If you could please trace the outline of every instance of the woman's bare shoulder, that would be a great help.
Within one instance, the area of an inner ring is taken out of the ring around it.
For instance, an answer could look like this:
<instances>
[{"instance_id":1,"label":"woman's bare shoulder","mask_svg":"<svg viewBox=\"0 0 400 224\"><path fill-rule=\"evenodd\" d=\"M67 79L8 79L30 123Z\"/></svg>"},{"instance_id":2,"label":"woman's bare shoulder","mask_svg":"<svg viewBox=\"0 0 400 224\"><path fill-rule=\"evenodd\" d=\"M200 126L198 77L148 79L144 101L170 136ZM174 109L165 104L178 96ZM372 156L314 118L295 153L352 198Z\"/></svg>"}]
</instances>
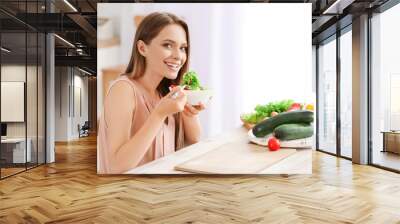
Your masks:
<instances>
[{"instance_id":1,"label":"woman's bare shoulder","mask_svg":"<svg viewBox=\"0 0 400 224\"><path fill-rule=\"evenodd\" d=\"M132 82L130 80L126 79L119 79L114 82L110 88L104 102L106 110L118 111L123 112L121 111L125 111L125 112L134 110L136 102L135 101L135 88L133 84L128 82Z\"/></svg>"},{"instance_id":2,"label":"woman's bare shoulder","mask_svg":"<svg viewBox=\"0 0 400 224\"><path fill-rule=\"evenodd\" d=\"M109 90L108 91L107 96L111 94L112 95L117 96L122 95L128 95L135 94L136 90L136 88L132 81L127 78L119 78L112 83Z\"/></svg>"}]
</instances>

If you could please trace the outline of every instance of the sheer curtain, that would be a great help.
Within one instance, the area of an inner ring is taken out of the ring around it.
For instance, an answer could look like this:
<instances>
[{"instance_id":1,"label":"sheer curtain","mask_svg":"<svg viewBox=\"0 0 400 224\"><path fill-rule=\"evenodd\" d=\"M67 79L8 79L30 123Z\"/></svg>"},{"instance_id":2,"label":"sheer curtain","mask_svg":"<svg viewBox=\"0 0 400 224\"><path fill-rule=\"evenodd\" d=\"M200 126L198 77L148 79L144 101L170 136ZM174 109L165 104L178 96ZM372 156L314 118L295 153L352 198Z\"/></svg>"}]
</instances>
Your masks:
<instances>
[{"instance_id":1,"label":"sheer curtain","mask_svg":"<svg viewBox=\"0 0 400 224\"><path fill-rule=\"evenodd\" d=\"M194 68L198 70L207 69L206 74L208 75L203 79L214 92L214 96L206 112L201 115L201 122L204 126L204 138L216 135L226 130L229 130L240 125L240 115L242 111L243 102L241 96L243 92L243 86L241 85L243 65L242 62L242 38L243 6L237 5L226 5L218 4L211 9L209 17L210 18L209 37L209 49L203 52L203 58L209 60L198 60L194 59L192 64ZM196 38L204 38L204 35L200 35ZM202 46L198 44L199 52Z\"/></svg>"}]
</instances>

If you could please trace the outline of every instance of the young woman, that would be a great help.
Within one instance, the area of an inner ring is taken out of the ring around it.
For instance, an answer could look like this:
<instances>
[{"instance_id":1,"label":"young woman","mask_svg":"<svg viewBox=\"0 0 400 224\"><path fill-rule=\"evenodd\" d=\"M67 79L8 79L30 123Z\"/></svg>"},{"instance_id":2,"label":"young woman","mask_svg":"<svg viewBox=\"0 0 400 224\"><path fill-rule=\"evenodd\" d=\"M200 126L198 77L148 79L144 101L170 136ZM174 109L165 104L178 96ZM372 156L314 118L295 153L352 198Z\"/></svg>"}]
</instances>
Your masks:
<instances>
[{"instance_id":1,"label":"young woman","mask_svg":"<svg viewBox=\"0 0 400 224\"><path fill-rule=\"evenodd\" d=\"M193 144L199 140L201 132L198 113L205 108L202 104L195 107L188 104L185 92L179 86L169 89L170 85L179 85L183 75L188 69L190 47L188 27L186 23L175 15L168 13L152 13L144 18L136 32L131 58L125 73L112 84L105 99L103 111L99 126L98 145L98 173L104 174L121 173L169 154L181 148L186 144Z\"/></svg>"}]
</instances>

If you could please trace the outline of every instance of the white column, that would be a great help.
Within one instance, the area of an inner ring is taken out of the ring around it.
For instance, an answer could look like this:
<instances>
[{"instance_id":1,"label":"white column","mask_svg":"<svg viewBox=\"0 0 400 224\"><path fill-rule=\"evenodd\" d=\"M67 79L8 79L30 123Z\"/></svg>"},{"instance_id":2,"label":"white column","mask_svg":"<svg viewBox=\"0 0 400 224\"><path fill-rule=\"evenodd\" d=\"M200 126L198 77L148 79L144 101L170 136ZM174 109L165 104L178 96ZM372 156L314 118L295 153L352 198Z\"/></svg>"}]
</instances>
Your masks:
<instances>
[{"instance_id":1,"label":"white column","mask_svg":"<svg viewBox=\"0 0 400 224\"><path fill-rule=\"evenodd\" d=\"M353 96L352 107L352 159L354 163L361 164L368 164L368 100L367 96L368 92L368 60L367 62L368 54L368 15L361 15L361 16L353 20L352 29L352 82L352 92Z\"/></svg>"},{"instance_id":2,"label":"white column","mask_svg":"<svg viewBox=\"0 0 400 224\"><path fill-rule=\"evenodd\" d=\"M51 33L46 35L46 59L47 63L46 68L46 104L47 102L46 111L46 163L51 163L55 161L55 148L54 144L55 128L55 69L54 71L55 65L55 56L54 51L55 46L53 33L52 35Z\"/></svg>"},{"instance_id":3,"label":"white column","mask_svg":"<svg viewBox=\"0 0 400 224\"><path fill-rule=\"evenodd\" d=\"M55 147L54 143L55 129L55 45L54 34L50 33L46 35L46 80L46 140L46 163L50 163L55 162ZM46 12L54 12L54 5L50 1L46 1Z\"/></svg>"}]
</instances>

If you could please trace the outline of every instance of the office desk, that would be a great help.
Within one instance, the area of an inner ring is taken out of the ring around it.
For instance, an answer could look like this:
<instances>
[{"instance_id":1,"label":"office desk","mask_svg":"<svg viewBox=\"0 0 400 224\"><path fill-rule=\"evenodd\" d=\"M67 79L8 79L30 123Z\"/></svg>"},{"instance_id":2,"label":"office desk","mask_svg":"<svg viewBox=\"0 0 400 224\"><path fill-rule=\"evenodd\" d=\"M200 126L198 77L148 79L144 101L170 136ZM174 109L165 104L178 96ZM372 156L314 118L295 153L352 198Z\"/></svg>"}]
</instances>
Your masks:
<instances>
[{"instance_id":1,"label":"office desk","mask_svg":"<svg viewBox=\"0 0 400 224\"><path fill-rule=\"evenodd\" d=\"M400 132L398 131L384 131L380 133L383 133L383 151L381 152L390 152L400 154Z\"/></svg>"},{"instance_id":2,"label":"office desk","mask_svg":"<svg viewBox=\"0 0 400 224\"><path fill-rule=\"evenodd\" d=\"M7 138L5 139L1 139L1 156L5 161L5 163L20 163L31 162L31 148L32 142L30 138L27 138L27 143L26 155L25 152L25 138Z\"/></svg>"}]
</instances>

